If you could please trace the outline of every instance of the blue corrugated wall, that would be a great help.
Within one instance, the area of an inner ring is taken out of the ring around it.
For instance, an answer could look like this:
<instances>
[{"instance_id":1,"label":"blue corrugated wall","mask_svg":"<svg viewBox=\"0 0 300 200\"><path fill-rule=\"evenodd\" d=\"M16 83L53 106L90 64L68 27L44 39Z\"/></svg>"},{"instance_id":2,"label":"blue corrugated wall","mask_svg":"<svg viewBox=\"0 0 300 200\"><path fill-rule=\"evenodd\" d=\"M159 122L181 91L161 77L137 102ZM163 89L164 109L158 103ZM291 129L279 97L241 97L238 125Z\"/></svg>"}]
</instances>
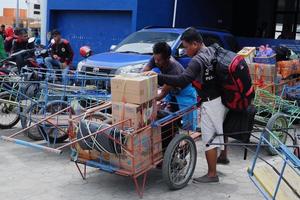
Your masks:
<instances>
[{"instance_id":1,"label":"blue corrugated wall","mask_svg":"<svg viewBox=\"0 0 300 200\"><path fill-rule=\"evenodd\" d=\"M49 31L55 28L61 31L62 35L65 39L69 40L75 53L74 64L75 65L82 59L79 54L79 48L84 45L90 45L96 54L97 53L107 51L111 45L119 43L121 40L132 32L136 30L136 18L137 4L136 0L70 0L66 1L58 0L48 0L48 19L47 30Z\"/></svg>"},{"instance_id":2,"label":"blue corrugated wall","mask_svg":"<svg viewBox=\"0 0 300 200\"><path fill-rule=\"evenodd\" d=\"M172 24L174 0L107 0L70 0L66 1L58 0L48 0L47 32L55 28L61 30L62 36L70 41L75 53L74 62L75 66L80 59L79 52L79 48L84 45L90 45L96 53L107 51L112 44L118 44L123 39L131 33L144 27L149 25L164 26L171 26Z\"/></svg>"}]
</instances>

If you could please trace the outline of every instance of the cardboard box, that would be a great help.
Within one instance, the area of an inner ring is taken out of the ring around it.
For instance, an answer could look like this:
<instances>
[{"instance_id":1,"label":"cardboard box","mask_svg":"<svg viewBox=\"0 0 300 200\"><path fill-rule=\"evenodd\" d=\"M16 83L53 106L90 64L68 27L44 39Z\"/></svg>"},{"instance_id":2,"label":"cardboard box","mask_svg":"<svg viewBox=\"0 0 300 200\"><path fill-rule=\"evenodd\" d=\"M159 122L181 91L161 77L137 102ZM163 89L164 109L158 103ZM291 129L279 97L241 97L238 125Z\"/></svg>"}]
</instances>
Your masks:
<instances>
[{"instance_id":1,"label":"cardboard box","mask_svg":"<svg viewBox=\"0 0 300 200\"><path fill-rule=\"evenodd\" d=\"M125 126L123 127L130 127L134 128L136 130L150 124L156 117L157 111L157 109L156 100L152 100L147 102L140 105L128 103L114 102L112 104L112 113L113 123L119 122L123 120L130 119L131 119L131 126L129 121L124 124Z\"/></svg>"},{"instance_id":2,"label":"cardboard box","mask_svg":"<svg viewBox=\"0 0 300 200\"><path fill-rule=\"evenodd\" d=\"M273 56L265 57L255 57L253 58L253 62L257 63L268 64L276 64L276 54L271 55Z\"/></svg>"},{"instance_id":3,"label":"cardboard box","mask_svg":"<svg viewBox=\"0 0 300 200\"><path fill-rule=\"evenodd\" d=\"M158 92L157 93L158 83L157 76L142 76L139 74L132 74L130 75L120 75L115 77L111 79L111 89L112 101L115 102L122 102L136 104L142 104L149 101L153 99L157 96Z\"/></svg>"},{"instance_id":4,"label":"cardboard box","mask_svg":"<svg viewBox=\"0 0 300 200\"><path fill-rule=\"evenodd\" d=\"M260 82L264 84L267 83L272 83L276 82L277 78L277 72L276 65L270 64L251 63L249 66L249 68L251 76L253 82Z\"/></svg>"},{"instance_id":5,"label":"cardboard box","mask_svg":"<svg viewBox=\"0 0 300 200\"><path fill-rule=\"evenodd\" d=\"M152 128L152 136L153 152L153 158L154 162L159 160L162 159L163 155L162 143L161 128L162 127L154 127L156 128Z\"/></svg>"},{"instance_id":6,"label":"cardboard box","mask_svg":"<svg viewBox=\"0 0 300 200\"><path fill-rule=\"evenodd\" d=\"M254 47L245 47L237 53L238 55L243 56L245 60L248 63L246 64L251 64L253 61L253 59L255 55L256 48Z\"/></svg>"}]
</instances>

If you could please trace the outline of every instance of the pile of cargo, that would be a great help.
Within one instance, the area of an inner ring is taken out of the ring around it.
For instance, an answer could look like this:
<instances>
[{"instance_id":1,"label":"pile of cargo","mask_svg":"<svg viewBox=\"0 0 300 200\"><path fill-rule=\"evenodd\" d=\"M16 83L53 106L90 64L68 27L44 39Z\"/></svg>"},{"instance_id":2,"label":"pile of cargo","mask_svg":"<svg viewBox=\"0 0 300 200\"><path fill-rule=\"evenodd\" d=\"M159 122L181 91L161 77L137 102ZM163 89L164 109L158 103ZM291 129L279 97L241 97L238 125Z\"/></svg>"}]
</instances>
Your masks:
<instances>
[{"instance_id":1,"label":"pile of cargo","mask_svg":"<svg viewBox=\"0 0 300 200\"><path fill-rule=\"evenodd\" d=\"M262 88L274 94L280 94L283 89L284 85L294 85L297 81L297 76L300 75L300 65L299 58L293 54L290 54L283 59L282 56L276 55L276 51L272 49L267 46L262 46L258 48L252 47L244 47L238 54L244 57L246 61L249 66L251 76L253 84L256 88ZM281 46L277 48L282 48Z\"/></svg>"}]
</instances>

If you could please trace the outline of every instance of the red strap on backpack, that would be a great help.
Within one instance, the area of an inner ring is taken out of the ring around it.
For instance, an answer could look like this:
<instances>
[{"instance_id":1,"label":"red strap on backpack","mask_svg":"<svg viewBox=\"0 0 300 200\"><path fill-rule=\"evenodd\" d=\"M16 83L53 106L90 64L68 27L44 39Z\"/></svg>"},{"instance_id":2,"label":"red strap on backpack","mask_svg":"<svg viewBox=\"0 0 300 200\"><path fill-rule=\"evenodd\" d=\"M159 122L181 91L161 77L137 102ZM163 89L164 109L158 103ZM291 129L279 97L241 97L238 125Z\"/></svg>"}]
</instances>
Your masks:
<instances>
[{"instance_id":1,"label":"red strap on backpack","mask_svg":"<svg viewBox=\"0 0 300 200\"><path fill-rule=\"evenodd\" d=\"M193 86L197 89L202 90L202 84L198 81L194 80L192 83Z\"/></svg>"}]
</instances>

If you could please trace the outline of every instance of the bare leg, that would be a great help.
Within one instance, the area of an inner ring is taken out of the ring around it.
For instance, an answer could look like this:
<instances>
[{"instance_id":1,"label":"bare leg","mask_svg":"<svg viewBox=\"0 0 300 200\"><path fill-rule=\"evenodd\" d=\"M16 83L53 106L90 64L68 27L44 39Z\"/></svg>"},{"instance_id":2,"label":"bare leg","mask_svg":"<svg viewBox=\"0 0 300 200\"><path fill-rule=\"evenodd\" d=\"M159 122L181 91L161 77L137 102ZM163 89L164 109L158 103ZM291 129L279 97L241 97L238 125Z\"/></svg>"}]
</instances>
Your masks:
<instances>
[{"instance_id":1,"label":"bare leg","mask_svg":"<svg viewBox=\"0 0 300 200\"><path fill-rule=\"evenodd\" d=\"M206 156L206 158L208 166L208 171L207 176L210 177L216 177L217 175L216 165L217 163L217 148L216 148L209 150L205 152Z\"/></svg>"},{"instance_id":2,"label":"bare leg","mask_svg":"<svg viewBox=\"0 0 300 200\"><path fill-rule=\"evenodd\" d=\"M206 158L208 166L208 170L207 174L201 177L195 178L194 177L193 182L198 183L206 183L219 182L219 179L217 175L216 165L217 163L217 148L216 148L209 150L205 152L206 156Z\"/></svg>"},{"instance_id":3,"label":"bare leg","mask_svg":"<svg viewBox=\"0 0 300 200\"><path fill-rule=\"evenodd\" d=\"M219 158L219 159L223 159L221 160L227 159L227 154L228 148L227 150L227 145L225 145L224 150L222 150L220 155ZM228 143L228 137L225 136L224 139L224 143Z\"/></svg>"}]
</instances>

